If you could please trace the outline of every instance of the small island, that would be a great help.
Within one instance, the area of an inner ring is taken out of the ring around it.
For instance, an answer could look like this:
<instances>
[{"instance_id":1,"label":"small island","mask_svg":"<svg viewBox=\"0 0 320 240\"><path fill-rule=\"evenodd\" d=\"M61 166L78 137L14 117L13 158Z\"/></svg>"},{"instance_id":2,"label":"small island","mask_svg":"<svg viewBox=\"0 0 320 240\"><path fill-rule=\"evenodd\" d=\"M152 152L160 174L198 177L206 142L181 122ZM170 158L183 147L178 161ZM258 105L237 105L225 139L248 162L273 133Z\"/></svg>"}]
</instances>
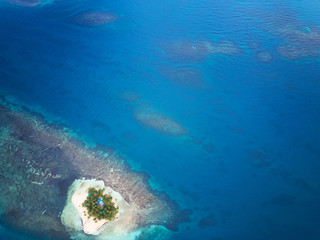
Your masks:
<instances>
[{"instance_id":1,"label":"small island","mask_svg":"<svg viewBox=\"0 0 320 240\"><path fill-rule=\"evenodd\" d=\"M1 208L1 219L10 227L19 229L19 231L34 234L44 239L97 239L112 240L141 238L148 233L153 234L155 227L161 226L172 231L177 231L180 223L190 221L190 211L180 209L178 205L164 192L152 189L149 182L149 177L146 173L134 171L123 156L111 147L99 145L93 146L74 135L72 130L66 126L48 122L43 116L38 113L32 112L22 105L10 102L0 95L0 158L2 162L0 169L0 175L4 176L1 187L2 197L0 202ZM89 188L94 188L97 192L102 189L103 196L98 197L91 202L101 205L113 202L111 215L98 205L92 209L98 209L106 212L107 218L102 218L94 214L90 217L85 201L88 201ZM11 204L17 201L24 204Z\"/></svg>"},{"instance_id":2,"label":"small island","mask_svg":"<svg viewBox=\"0 0 320 240\"><path fill-rule=\"evenodd\" d=\"M108 222L114 221L119 218L120 213L122 213L125 207L123 206L124 201L120 194L114 191L109 187L105 187L103 181L91 180L78 180L71 188L71 202L77 211L73 213L66 209L65 214L69 216L72 215L77 218L81 217L81 228L85 234L98 235L104 229L103 226L107 227L106 226Z\"/></svg>"}]
</instances>

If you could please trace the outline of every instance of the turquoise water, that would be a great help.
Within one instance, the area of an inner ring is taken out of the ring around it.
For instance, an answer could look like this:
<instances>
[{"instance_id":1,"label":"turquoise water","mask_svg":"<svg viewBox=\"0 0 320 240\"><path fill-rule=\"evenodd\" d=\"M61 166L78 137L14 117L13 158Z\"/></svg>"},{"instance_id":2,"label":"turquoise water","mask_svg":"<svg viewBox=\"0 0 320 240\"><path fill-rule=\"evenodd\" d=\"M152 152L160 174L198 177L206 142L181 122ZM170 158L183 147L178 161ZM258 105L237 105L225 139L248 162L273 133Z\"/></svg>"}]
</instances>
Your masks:
<instances>
[{"instance_id":1,"label":"turquoise water","mask_svg":"<svg viewBox=\"0 0 320 240\"><path fill-rule=\"evenodd\" d=\"M13 97L26 105L34 107L66 124L94 142L116 148L137 169L147 172L151 177L150 183L155 188L165 191L184 209L192 209L191 222L180 225L179 231L173 233L172 239L244 239L248 240L265 239L320 239L319 175L320 165L320 76L320 4L316 1L211 1L207 0L153 1L82 1L68 0L49 3L32 7L21 6L0 0L0 94ZM135 114L140 110L150 109L150 105L158 113L179 123L189 134L171 135L148 122L139 121ZM99 25L84 17L85 12L104 11L115 17L113 21ZM1 228L2 239L27 239L24 234L12 235L13 229Z\"/></svg>"}]
</instances>

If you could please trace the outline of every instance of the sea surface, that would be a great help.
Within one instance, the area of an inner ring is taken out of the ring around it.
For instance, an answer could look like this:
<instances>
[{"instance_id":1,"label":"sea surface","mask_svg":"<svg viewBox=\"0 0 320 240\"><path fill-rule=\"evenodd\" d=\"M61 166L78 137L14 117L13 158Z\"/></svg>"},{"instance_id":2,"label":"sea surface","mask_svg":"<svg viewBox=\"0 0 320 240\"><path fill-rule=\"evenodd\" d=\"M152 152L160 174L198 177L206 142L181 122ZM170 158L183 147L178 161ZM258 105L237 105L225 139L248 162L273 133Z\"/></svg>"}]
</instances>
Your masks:
<instances>
[{"instance_id":1,"label":"sea surface","mask_svg":"<svg viewBox=\"0 0 320 240\"><path fill-rule=\"evenodd\" d=\"M0 5L0 94L44 115L48 120L66 124L91 142L116 148L136 170L149 173L152 187L166 192L183 209L192 209L191 221L180 225L178 231L170 234L170 239L239 240L320 240L320 2L316 0L269 0L197 0L116 0L60 0L52 1L20 0L1 0ZM21 234L0 225L0 239L31 239ZM148 117L151 111L156 117Z\"/></svg>"}]
</instances>

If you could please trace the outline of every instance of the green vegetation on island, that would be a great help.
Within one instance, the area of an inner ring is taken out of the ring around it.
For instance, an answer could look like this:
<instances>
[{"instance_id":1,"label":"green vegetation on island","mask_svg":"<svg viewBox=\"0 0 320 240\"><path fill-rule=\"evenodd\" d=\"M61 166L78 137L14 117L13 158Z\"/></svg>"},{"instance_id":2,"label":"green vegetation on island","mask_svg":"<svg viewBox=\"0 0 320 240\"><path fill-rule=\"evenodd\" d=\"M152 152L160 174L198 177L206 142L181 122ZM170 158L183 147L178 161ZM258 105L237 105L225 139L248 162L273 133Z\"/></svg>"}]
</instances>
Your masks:
<instances>
[{"instance_id":1,"label":"green vegetation on island","mask_svg":"<svg viewBox=\"0 0 320 240\"><path fill-rule=\"evenodd\" d=\"M85 217L88 213L88 218L93 217L95 222L99 220L105 219L111 221L114 219L118 212L119 208L119 206L115 207L114 202L112 202L112 196L103 193L105 189L100 189L98 190L94 188L90 187L88 190L88 194L87 199L83 202L82 206L87 208L87 213L83 213L85 214Z\"/></svg>"}]
</instances>

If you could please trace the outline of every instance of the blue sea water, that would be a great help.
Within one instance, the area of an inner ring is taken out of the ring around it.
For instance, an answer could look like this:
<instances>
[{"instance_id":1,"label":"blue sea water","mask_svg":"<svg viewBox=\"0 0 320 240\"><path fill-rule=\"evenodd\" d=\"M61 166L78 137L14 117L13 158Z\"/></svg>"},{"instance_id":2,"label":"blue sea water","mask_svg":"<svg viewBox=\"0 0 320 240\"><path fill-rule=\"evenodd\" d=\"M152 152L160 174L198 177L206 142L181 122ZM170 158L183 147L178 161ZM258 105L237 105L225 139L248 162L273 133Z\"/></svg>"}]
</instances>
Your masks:
<instances>
[{"instance_id":1,"label":"blue sea water","mask_svg":"<svg viewBox=\"0 0 320 240\"><path fill-rule=\"evenodd\" d=\"M320 239L320 33L320 3L314 0L300 1L217 0L136 1L130 0L122 1L57 0L47 4L34 7L19 6L6 1L0 1L0 93L17 99L28 106L35 106L89 138L94 142L116 148L136 169L147 172L151 177L150 182L154 188L167 192L183 209L192 209L191 222L180 225L179 231L172 234L172 239L249 240ZM166 44L174 42L212 41L214 45L225 39L234 42L240 50L235 54L214 53L201 59L186 59L185 55L170 53ZM180 123L190 134L186 136L170 136L144 125L134 117L135 109L141 104L150 104L160 112ZM172 81L161 74L161 67L179 68L186 67L199 70L203 75L206 88L190 87L176 81ZM117 21L101 26L83 26L72 23L73 16L88 11L107 11L117 16ZM296 46L295 51L304 51L301 58L291 59L278 50L283 44ZM14 230L0 227L0 239L29 239L21 234L13 234ZM259 60L255 55L261 51L269 51L273 60L266 62ZM141 99L136 102L125 101L120 95L129 92L138 95Z\"/></svg>"}]
</instances>

